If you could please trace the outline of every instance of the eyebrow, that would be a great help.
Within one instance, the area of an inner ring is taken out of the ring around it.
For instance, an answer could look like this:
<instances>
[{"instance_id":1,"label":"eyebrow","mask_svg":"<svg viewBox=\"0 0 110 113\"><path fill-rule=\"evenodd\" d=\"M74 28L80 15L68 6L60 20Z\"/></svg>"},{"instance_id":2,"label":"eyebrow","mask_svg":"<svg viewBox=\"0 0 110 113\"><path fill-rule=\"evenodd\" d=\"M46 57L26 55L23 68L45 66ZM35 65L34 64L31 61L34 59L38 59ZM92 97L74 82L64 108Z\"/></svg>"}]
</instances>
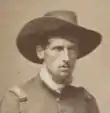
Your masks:
<instances>
[{"instance_id":1,"label":"eyebrow","mask_svg":"<svg viewBox=\"0 0 110 113\"><path fill-rule=\"evenodd\" d=\"M65 48L63 45L55 45L50 47L53 49L58 48ZM77 49L78 48L77 44L73 44L75 45L72 45L66 48L70 49Z\"/></svg>"},{"instance_id":2,"label":"eyebrow","mask_svg":"<svg viewBox=\"0 0 110 113\"><path fill-rule=\"evenodd\" d=\"M61 45L57 45L50 48L53 48L51 49L59 48L63 48L65 47Z\"/></svg>"}]
</instances>

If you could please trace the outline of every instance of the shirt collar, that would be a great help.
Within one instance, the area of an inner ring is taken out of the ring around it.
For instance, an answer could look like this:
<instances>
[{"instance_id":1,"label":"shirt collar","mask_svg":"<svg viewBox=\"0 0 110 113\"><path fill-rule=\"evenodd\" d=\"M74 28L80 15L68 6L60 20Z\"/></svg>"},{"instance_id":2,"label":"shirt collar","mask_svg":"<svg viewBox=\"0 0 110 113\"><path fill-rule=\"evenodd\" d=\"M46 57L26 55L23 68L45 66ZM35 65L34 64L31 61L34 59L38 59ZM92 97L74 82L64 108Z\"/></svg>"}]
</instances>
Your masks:
<instances>
[{"instance_id":1,"label":"shirt collar","mask_svg":"<svg viewBox=\"0 0 110 113\"><path fill-rule=\"evenodd\" d=\"M54 91L58 92L56 93L61 93L61 90L66 86L63 84L59 84L52 80L52 77L50 73L49 74L45 66L44 65L41 69L40 74L41 79L48 87Z\"/></svg>"}]
</instances>

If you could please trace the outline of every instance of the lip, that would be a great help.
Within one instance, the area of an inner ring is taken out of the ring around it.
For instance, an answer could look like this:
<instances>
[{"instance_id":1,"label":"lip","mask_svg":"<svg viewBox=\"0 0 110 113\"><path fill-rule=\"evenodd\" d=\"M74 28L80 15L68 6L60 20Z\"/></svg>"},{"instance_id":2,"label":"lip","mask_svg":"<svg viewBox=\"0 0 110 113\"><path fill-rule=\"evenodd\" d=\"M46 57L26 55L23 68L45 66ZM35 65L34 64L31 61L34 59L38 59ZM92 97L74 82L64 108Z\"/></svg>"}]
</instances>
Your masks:
<instances>
[{"instance_id":1,"label":"lip","mask_svg":"<svg viewBox=\"0 0 110 113\"><path fill-rule=\"evenodd\" d=\"M67 66L62 66L59 68L66 71L69 70L69 67Z\"/></svg>"}]
</instances>

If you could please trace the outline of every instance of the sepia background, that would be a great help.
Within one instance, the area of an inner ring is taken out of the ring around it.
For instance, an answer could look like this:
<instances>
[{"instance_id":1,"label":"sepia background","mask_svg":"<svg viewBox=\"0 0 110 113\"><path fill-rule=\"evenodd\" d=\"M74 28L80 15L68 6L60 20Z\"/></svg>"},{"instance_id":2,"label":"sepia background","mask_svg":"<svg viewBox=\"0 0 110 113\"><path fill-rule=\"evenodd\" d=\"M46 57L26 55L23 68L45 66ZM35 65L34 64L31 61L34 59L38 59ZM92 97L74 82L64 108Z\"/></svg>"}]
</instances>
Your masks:
<instances>
[{"instance_id":1,"label":"sepia background","mask_svg":"<svg viewBox=\"0 0 110 113\"><path fill-rule=\"evenodd\" d=\"M89 55L79 60L77 63L76 69L73 75L74 75L74 83L72 83L79 86L81 85L88 89L97 99L97 101L99 105L101 113L110 113L110 49L110 1L108 0L0 0L0 99L4 94L8 88L15 84L17 84L25 81L31 77L36 75L36 71L40 66L36 64L29 62L24 58L20 54L17 50L15 42L16 41L16 37L23 25L28 21L37 17L41 16L48 11L53 10L64 9L71 10L75 11L78 15L78 20L80 25L99 31L103 36L103 40L101 45L93 52Z\"/></svg>"}]
</instances>

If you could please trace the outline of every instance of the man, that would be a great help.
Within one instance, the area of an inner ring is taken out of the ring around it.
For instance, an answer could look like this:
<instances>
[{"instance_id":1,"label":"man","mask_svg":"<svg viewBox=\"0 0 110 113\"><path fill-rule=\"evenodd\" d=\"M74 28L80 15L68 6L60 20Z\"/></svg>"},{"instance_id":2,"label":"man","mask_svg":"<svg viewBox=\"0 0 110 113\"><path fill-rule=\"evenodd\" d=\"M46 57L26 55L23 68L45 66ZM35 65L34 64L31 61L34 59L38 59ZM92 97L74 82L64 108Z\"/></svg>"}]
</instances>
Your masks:
<instances>
[{"instance_id":1,"label":"man","mask_svg":"<svg viewBox=\"0 0 110 113\"><path fill-rule=\"evenodd\" d=\"M81 87L72 86L72 79L73 81L72 73L75 67L76 61L81 58L93 51L101 42L101 36L99 33L82 27L77 24L77 18L75 13L71 11L57 10L59 11L52 11L47 13L42 17L40 17L31 21L26 24L19 34L17 38L17 46L21 54L27 59L32 62L42 64L42 68L35 77L32 78L24 84L11 88L1 101L1 106L0 113L100 113L97 105L96 100L85 88Z\"/></svg>"}]
</instances>

